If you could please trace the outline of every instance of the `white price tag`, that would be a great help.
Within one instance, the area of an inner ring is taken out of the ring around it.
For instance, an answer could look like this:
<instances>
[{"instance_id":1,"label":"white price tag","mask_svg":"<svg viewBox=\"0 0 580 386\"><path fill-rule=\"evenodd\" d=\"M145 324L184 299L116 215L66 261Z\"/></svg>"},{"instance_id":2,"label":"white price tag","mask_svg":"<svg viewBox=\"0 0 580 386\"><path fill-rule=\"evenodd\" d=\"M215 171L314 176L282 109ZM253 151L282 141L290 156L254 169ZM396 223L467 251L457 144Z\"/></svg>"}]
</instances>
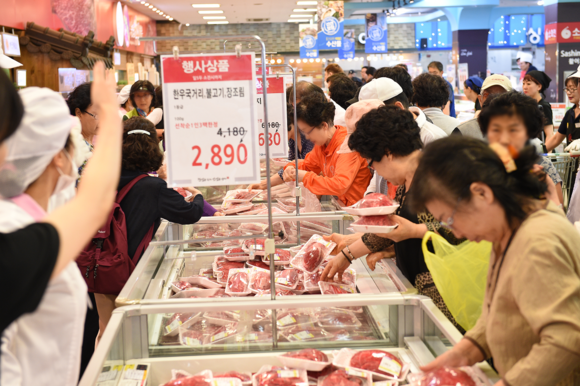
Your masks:
<instances>
[{"instance_id":1,"label":"white price tag","mask_svg":"<svg viewBox=\"0 0 580 386\"><path fill-rule=\"evenodd\" d=\"M363 378L366 377L366 373L362 371L358 370L348 367L346 367L345 370L347 373L347 374Z\"/></svg>"},{"instance_id":2,"label":"white price tag","mask_svg":"<svg viewBox=\"0 0 580 386\"><path fill-rule=\"evenodd\" d=\"M211 339L211 341L212 343L216 341L224 338L228 336L229 335L228 332L223 332L212 336Z\"/></svg>"},{"instance_id":3,"label":"white price tag","mask_svg":"<svg viewBox=\"0 0 580 386\"><path fill-rule=\"evenodd\" d=\"M200 340L187 337L186 336L185 341L188 346L200 346L201 344Z\"/></svg>"},{"instance_id":4,"label":"white price tag","mask_svg":"<svg viewBox=\"0 0 580 386\"><path fill-rule=\"evenodd\" d=\"M275 281L275 283L283 284L288 285L288 283L289 283L287 278L276 278Z\"/></svg>"},{"instance_id":5,"label":"white price tag","mask_svg":"<svg viewBox=\"0 0 580 386\"><path fill-rule=\"evenodd\" d=\"M174 320L172 323L167 326L166 327L166 331L167 333L171 333L171 332L176 330L182 323L180 320Z\"/></svg>"},{"instance_id":6,"label":"white price tag","mask_svg":"<svg viewBox=\"0 0 580 386\"><path fill-rule=\"evenodd\" d=\"M292 324L296 323L296 320L290 315L288 315L278 320L278 324L282 327Z\"/></svg>"},{"instance_id":7,"label":"white price tag","mask_svg":"<svg viewBox=\"0 0 580 386\"><path fill-rule=\"evenodd\" d=\"M278 370L277 373L279 378L298 378L299 376L299 374L297 370Z\"/></svg>"},{"instance_id":8,"label":"white price tag","mask_svg":"<svg viewBox=\"0 0 580 386\"><path fill-rule=\"evenodd\" d=\"M236 384L234 380L232 379L225 378L223 379L213 379L211 383L212 386L233 386Z\"/></svg>"},{"instance_id":9,"label":"white price tag","mask_svg":"<svg viewBox=\"0 0 580 386\"><path fill-rule=\"evenodd\" d=\"M284 84L284 78L273 76L267 76L268 112L268 119L269 133L266 139L263 106L263 88L261 76L257 76L257 83L258 123L260 131L258 143L259 144L260 158L265 158L265 144L267 139L269 145L270 157L288 158L287 113L286 94Z\"/></svg>"},{"instance_id":10,"label":"white price tag","mask_svg":"<svg viewBox=\"0 0 580 386\"><path fill-rule=\"evenodd\" d=\"M305 340L314 338L314 335L313 335L307 331L302 331L293 335L297 340Z\"/></svg>"},{"instance_id":11,"label":"white price tag","mask_svg":"<svg viewBox=\"0 0 580 386\"><path fill-rule=\"evenodd\" d=\"M161 56L163 80L165 132L167 156L168 185L172 187L185 186L211 186L245 184L258 182L260 178L258 139L259 134L256 97L255 53L243 53L239 58L234 54L216 54L182 55L176 60L173 56Z\"/></svg>"},{"instance_id":12,"label":"white price tag","mask_svg":"<svg viewBox=\"0 0 580 386\"><path fill-rule=\"evenodd\" d=\"M397 377L400 375L402 367L396 360L390 358L385 356L381 361L379 366L379 370L392 374Z\"/></svg>"}]
</instances>

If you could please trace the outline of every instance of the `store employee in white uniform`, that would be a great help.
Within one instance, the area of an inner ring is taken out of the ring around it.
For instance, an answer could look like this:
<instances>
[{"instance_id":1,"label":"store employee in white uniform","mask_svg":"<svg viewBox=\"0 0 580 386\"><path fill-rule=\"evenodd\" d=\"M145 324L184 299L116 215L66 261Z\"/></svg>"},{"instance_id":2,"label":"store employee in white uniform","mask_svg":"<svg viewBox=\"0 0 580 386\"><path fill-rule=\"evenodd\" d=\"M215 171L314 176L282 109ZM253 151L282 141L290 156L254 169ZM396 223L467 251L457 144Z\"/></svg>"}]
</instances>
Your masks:
<instances>
[{"instance_id":1,"label":"store employee in white uniform","mask_svg":"<svg viewBox=\"0 0 580 386\"><path fill-rule=\"evenodd\" d=\"M46 215L51 197L74 185L77 169L73 159L75 148L71 134L71 128L79 120L70 116L67 105L59 94L48 89L32 87L20 91L25 113L19 128L7 142L8 152L6 162L0 170L0 195L5 198L0 201L0 233L8 233L42 220ZM76 264L72 261L59 275L51 280L36 311L22 316L14 322L5 330L1 340L0 382L1 386L47 385L72 386L78 383L83 328L87 302L87 287Z\"/></svg>"}]
</instances>

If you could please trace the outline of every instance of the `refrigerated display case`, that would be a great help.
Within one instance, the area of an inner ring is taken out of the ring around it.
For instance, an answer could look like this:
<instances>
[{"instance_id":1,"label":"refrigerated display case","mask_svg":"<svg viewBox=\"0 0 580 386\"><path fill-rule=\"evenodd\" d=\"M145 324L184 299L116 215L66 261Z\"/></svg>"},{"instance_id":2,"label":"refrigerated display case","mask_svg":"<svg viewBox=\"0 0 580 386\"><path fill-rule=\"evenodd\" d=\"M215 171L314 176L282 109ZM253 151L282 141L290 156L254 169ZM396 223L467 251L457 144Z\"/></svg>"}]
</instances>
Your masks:
<instances>
[{"instance_id":1,"label":"refrigerated display case","mask_svg":"<svg viewBox=\"0 0 580 386\"><path fill-rule=\"evenodd\" d=\"M132 305L115 310L107 328L80 383L81 386L100 385L116 385L124 365L135 365L132 369L142 369L141 375L147 378L147 386L157 386L169 381L173 370L184 370L193 375L207 369L215 374L231 371L256 373L263 365L281 366L277 355L304 348L315 348L324 352L339 365L345 364L339 361L338 351L342 349L356 350L381 349L397 356L411 372L419 372L419 366L428 363L460 340L462 336L428 298L416 295L375 294L371 295L353 295L290 297L275 300L250 298L194 302L190 299L182 299L167 303ZM194 325L179 326L178 334L168 337L166 328L175 314L199 315ZM238 316L235 327L213 326L215 313L226 313ZM343 320L329 325L323 316L325 312L356 317L356 323ZM491 380L491 386L497 377L488 365L478 365ZM294 324L284 325L289 313L295 317Z\"/></svg>"}]
</instances>

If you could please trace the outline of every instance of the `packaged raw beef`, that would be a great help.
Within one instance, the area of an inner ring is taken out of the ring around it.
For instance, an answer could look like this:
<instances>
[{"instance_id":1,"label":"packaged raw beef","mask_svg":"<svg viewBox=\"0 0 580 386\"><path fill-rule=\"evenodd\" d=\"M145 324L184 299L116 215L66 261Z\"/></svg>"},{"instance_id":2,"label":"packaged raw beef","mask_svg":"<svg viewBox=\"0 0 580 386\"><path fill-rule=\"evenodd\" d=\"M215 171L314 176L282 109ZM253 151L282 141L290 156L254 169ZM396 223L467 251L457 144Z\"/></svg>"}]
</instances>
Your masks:
<instances>
[{"instance_id":1,"label":"packaged raw beef","mask_svg":"<svg viewBox=\"0 0 580 386\"><path fill-rule=\"evenodd\" d=\"M233 202L239 202L250 201L259 195L262 191L260 190L245 191L243 190L238 190L235 194L232 199L228 199L226 195L226 200Z\"/></svg>"},{"instance_id":2,"label":"packaged raw beef","mask_svg":"<svg viewBox=\"0 0 580 386\"><path fill-rule=\"evenodd\" d=\"M215 325L221 326L230 324L236 322L240 322L240 312L232 311L208 311L203 314L203 318L208 322Z\"/></svg>"},{"instance_id":3,"label":"packaged raw beef","mask_svg":"<svg viewBox=\"0 0 580 386\"><path fill-rule=\"evenodd\" d=\"M305 286L304 288L303 280L301 280L298 284L295 289L291 290L294 294L299 295L301 295L305 293L306 291Z\"/></svg>"},{"instance_id":4,"label":"packaged raw beef","mask_svg":"<svg viewBox=\"0 0 580 386\"><path fill-rule=\"evenodd\" d=\"M290 309L283 311L279 311L277 315L277 326L282 329L288 328L296 326L304 326L302 327L314 326L315 320L310 312L297 309Z\"/></svg>"},{"instance_id":5,"label":"packaged raw beef","mask_svg":"<svg viewBox=\"0 0 580 386\"><path fill-rule=\"evenodd\" d=\"M238 334L245 331L241 328L240 328L238 323L233 323L223 326L212 334L208 335L204 343L207 344L214 344L221 343L226 340L230 339L234 337Z\"/></svg>"},{"instance_id":6,"label":"packaged raw beef","mask_svg":"<svg viewBox=\"0 0 580 386\"><path fill-rule=\"evenodd\" d=\"M263 256L265 252L265 243L266 239L264 238L258 238L256 239L246 239L243 244L242 248L248 253L252 254L252 253L257 256Z\"/></svg>"},{"instance_id":7,"label":"packaged raw beef","mask_svg":"<svg viewBox=\"0 0 580 386\"><path fill-rule=\"evenodd\" d=\"M222 327L222 326L210 323L204 320L201 320L186 328L179 328L180 344L187 346L200 346L204 344L206 337L212 335Z\"/></svg>"},{"instance_id":8,"label":"packaged raw beef","mask_svg":"<svg viewBox=\"0 0 580 386\"><path fill-rule=\"evenodd\" d=\"M307 372L304 370L288 369L280 367L275 367L268 365L264 365L253 377L253 386L303 386L308 384Z\"/></svg>"},{"instance_id":9,"label":"packaged raw beef","mask_svg":"<svg viewBox=\"0 0 580 386\"><path fill-rule=\"evenodd\" d=\"M195 323L200 317L202 312L196 312L192 313L177 313L173 314L171 318L167 322L163 332L164 336L174 336L178 334L180 326L187 327Z\"/></svg>"},{"instance_id":10,"label":"packaged raw beef","mask_svg":"<svg viewBox=\"0 0 580 386\"><path fill-rule=\"evenodd\" d=\"M240 262L227 262L223 263L217 263L213 269L214 273L218 279L219 282L220 277L224 277L223 278L224 283L226 281L229 274L229 270L231 269L244 268L245 264Z\"/></svg>"},{"instance_id":11,"label":"packaged raw beef","mask_svg":"<svg viewBox=\"0 0 580 386\"><path fill-rule=\"evenodd\" d=\"M335 371L324 377L319 378L318 382L318 386L363 386L372 385L372 380L369 380L369 376L363 377L357 376L349 374L344 370L340 369Z\"/></svg>"},{"instance_id":12,"label":"packaged raw beef","mask_svg":"<svg viewBox=\"0 0 580 386\"><path fill-rule=\"evenodd\" d=\"M230 269L229 271L227 283L225 292L232 296L247 296L252 292L249 288L251 269L241 268L237 268L235 269Z\"/></svg>"},{"instance_id":13,"label":"packaged raw beef","mask_svg":"<svg viewBox=\"0 0 580 386\"><path fill-rule=\"evenodd\" d=\"M299 351L291 352L281 355L284 357L297 358L310 361L319 362L329 362L327 355L321 351L316 349L312 349L308 348L309 349L303 349Z\"/></svg>"},{"instance_id":14,"label":"packaged raw beef","mask_svg":"<svg viewBox=\"0 0 580 386\"><path fill-rule=\"evenodd\" d=\"M239 226L238 230L256 235L260 235L264 234L265 230L268 226L267 224L259 223L243 223Z\"/></svg>"},{"instance_id":15,"label":"packaged raw beef","mask_svg":"<svg viewBox=\"0 0 580 386\"><path fill-rule=\"evenodd\" d=\"M282 222L274 222L272 226L272 234L276 243L282 243L286 240L287 236L287 233L285 228ZM264 234L268 235L269 233L269 228L268 226L264 232Z\"/></svg>"},{"instance_id":16,"label":"packaged raw beef","mask_svg":"<svg viewBox=\"0 0 580 386\"><path fill-rule=\"evenodd\" d=\"M307 372L310 383L311 384L317 384L319 378L325 377L326 376L337 370L338 370L338 368L332 364L330 364L320 371L309 371Z\"/></svg>"},{"instance_id":17,"label":"packaged raw beef","mask_svg":"<svg viewBox=\"0 0 580 386\"><path fill-rule=\"evenodd\" d=\"M254 204L254 206L252 209L242 212L237 213L237 215L254 215L258 214L264 210L268 210L268 208L266 204L262 203L263 204Z\"/></svg>"},{"instance_id":18,"label":"packaged raw beef","mask_svg":"<svg viewBox=\"0 0 580 386\"><path fill-rule=\"evenodd\" d=\"M390 215L380 215L376 216L364 216L360 218L355 222L350 225L357 225L380 226L396 226L397 224L392 220Z\"/></svg>"},{"instance_id":19,"label":"packaged raw beef","mask_svg":"<svg viewBox=\"0 0 580 386\"><path fill-rule=\"evenodd\" d=\"M251 382L251 373L243 373L234 371L230 371L230 372L223 373L215 375L214 373L213 378L236 378L243 382L243 383L250 382Z\"/></svg>"},{"instance_id":20,"label":"packaged raw beef","mask_svg":"<svg viewBox=\"0 0 580 386\"><path fill-rule=\"evenodd\" d=\"M351 294L356 293L355 289L348 285L320 281L318 284L323 295L332 295Z\"/></svg>"},{"instance_id":21,"label":"packaged raw beef","mask_svg":"<svg viewBox=\"0 0 580 386\"><path fill-rule=\"evenodd\" d=\"M293 291L289 290L276 289L276 296L294 296L296 295ZM257 297L270 296L271 292L270 290L265 290L263 291L258 291L255 296Z\"/></svg>"},{"instance_id":22,"label":"packaged raw beef","mask_svg":"<svg viewBox=\"0 0 580 386\"><path fill-rule=\"evenodd\" d=\"M237 245L235 246L224 247L224 249L225 259L229 261L240 262L250 260L251 256L240 247L242 246Z\"/></svg>"},{"instance_id":23,"label":"packaged raw beef","mask_svg":"<svg viewBox=\"0 0 580 386\"><path fill-rule=\"evenodd\" d=\"M335 242L325 240L319 235L313 235L310 239L298 253L292 258L291 262L292 266L309 273L316 272L324 260L332 251L336 246Z\"/></svg>"},{"instance_id":24,"label":"packaged raw beef","mask_svg":"<svg viewBox=\"0 0 580 386\"><path fill-rule=\"evenodd\" d=\"M270 276L270 271L258 268L253 268L250 279L250 283L249 287L252 292L256 293L260 291L269 290L271 285Z\"/></svg>"},{"instance_id":25,"label":"packaged raw beef","mask_svg":"<svg viewBox=\"0 0 580 386\"><path fill-rule=\"evenodd\" d=\"M352 206L343 208L348 213L353 215L362 216L388 215L394 213L398 207L398 204L392 200L387 196L380 193L373 193L368 195Z\"/></svg>"},{"instance_id":26,"label":"packaged raw beef","mask_svg":"<svg viewBox=\"0 0 580 386\"><path fill-rule=\"evenodd\" d=\"M354 313L347 311L326 308L316 309L314 316L317 320L317 325L322 328L328 331L339 330L347 328L350 329L357 328L362 325Z\"/></svg>"},{"instance_id":27,"label":"packaged raw beef","mask_svg":"<svg viewBox=\"0 0 580 386\"><path fill-rule=\"evenodd\" d=\"M320 288L318 284L320 280L322 273L320 269L313 273L309 273L305 272L304 275L304 283L306 291L307 291L311 293L320 293Z\"/></svg>"},{"instance_id":28,"label":"packaged raw beef","mask_svg":"<svg viewBox=\"0 0 580 386\"><path fill-rule=\"evenodd\" d=\"M465 386L476 386L476 383L472 377L465 371L459 368L446 367L442 367L426 374L414 374L409 376L412 386L438 386L442 385ZM469 371L471 369L467 368L465 369Z\"/></svg>"},{"instance_id":29,"label":"packaged raw beef","mask_svg":"<svg viewBox=\"0 0 580 386\"><path fill-rule=\"evenodd\" d=\"M343 272L341 281L339 281L338 276L337 274L333 280L337 283L341 284L345 284L352 287L356 287L356 271L352 268L348 268Z\"/></svg>"},{"instance_id":30,"label":"packaged raw beef","mask_svg":"<svg viewBox=\"0 0 580 386\"><path fill-rule=\"evenodd\" d=\"M177 378L166 383L161 386L212 386L212 381L211 377L201 376L203 375L196 375L198 376L184 377Z\"/></svg>"},{"instance_id":31,"label":"packaged raw beef","mask_svg":"<svg viewBox=\"0 0 580 386\"><path fill-rule=\"evenodd\" d=\"M236 203L232 203L228 202L223 204L225 205L223 206L221 211L225 214L228 215L236 214L236 213L245 211L250 210L252 209L254 205L250 202Z\"/></svg>"},{"instance_id":32,"label":"packaged raw beef","mask_svg":"<svg viewBox=\"0 0 580 386\"><path fill-rule=\"evenodd\" d=\"M238 334L236 337L236 343L248 343L252 344L259 343L266 343L270 345L272 344L272 334L270 330L270 332L258 331L253 331L243 334Z\"/></svg>"},{"instance_id":33,"label":"packaged raw beef","mask_svg":"<svg viewBox=\"0 0 580 386\"><path fill-rule=\"evenodd\" d=\"M281 289L290 290L295 289L298 284L299 280L300 282L299 270L292 268L288 269L281 271L276 272L275 279L276 287Z\"/></svg>"},{"instance_id":34,"label":"packaged raw beef","mask_svg":"<svg viewBox=\"0 0 580 386\"><path fill-rule=\"evenodd\" d=\"M278 357L280 361L285 367L299 369L303 369L309 371L321 371L326 367L331 365L331 363L326 355L321 351L314 349L304 349L299 351L286 353Z\"/></svg>"},{"instance_id":35,"label":"packaged raw beef","mask_svg":"<svg viewBox=\"0 0 580 386\"><path fill-rule=\"evenodd\" d=\"M322 222L314 220L304 220L300 221L301 228L303 227L321 232L327 234L331 234L332 232L332 223L330 222Z\"/></svg>"},{"instance_id":36,"label":"packaged raw beef","mask_svg":"<svg viewBox=\"0 0 580 386\"><path fill-rule=\"evenodd\" d=\"M249 268L255 267L260 268L265 270L269 270L270 269L269 265L266 264L261 261L254 260L250 260L246 262L246 266Z\"/></svg>"},{"instance_id":37,"label":"packaged raw beef","mask_svg":"<svg viewBox=\"0 0 580 386\"><path fill-rule=\"evenodd\" d=\"M380 350L364 350L356 353L350 360L350 366L360 369L367 370L376 373L396 378L398 378L401 374L403 366L403 362L396 356L387 352Z\"/></svg>"},{"instance_id":38,"label":"packaged raw beef","mask_svg":"<svg viewBox=\"0 0 580 386\"><path fill-rule=\"evenodd\" d=\"M299 325L300 326L290 327L290 328L281 330L279 333L291 342L305 342L323 340L327 340L331 335L322 328Z\"/></svg>"},{"instance_id":39,"label":"packaged raw beef","mask_svg":"<svg viewBox=\"0 0 580 386\"><path fill-rule=\"evenodd\" d=\"M178 281L172 283L173 290L176 292L187 290L194 288L197 288L197 286L185 281Z\"/></svg>"},{"instance_id":40,"label":"packaged raw beef","mask_svg":"<svg viewBox=\"0 0 580 386\"><path fill-rule=\"evenodd\" d=\"M290 252L286 250L280 249L276 249L275 252L274 257L274 261L275 265L286 265L290 262L291 258L292 257ZM269 265L269 255L265 255L262 259L263 262Z\"/></svg>"}]
</instances>

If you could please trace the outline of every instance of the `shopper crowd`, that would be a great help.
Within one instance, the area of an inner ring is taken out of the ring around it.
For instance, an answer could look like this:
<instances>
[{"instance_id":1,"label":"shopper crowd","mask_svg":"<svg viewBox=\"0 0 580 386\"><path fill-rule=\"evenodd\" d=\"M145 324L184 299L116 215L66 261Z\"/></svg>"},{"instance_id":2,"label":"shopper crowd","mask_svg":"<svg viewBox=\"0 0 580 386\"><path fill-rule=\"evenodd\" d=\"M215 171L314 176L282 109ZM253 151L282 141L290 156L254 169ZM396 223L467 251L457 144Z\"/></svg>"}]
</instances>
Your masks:
<instances>
[{"instance_id":1,"label":"shopper crowd","mask_svg":"<svg viewBox=\"0 0 580 386\"><path fill-rule=\"evenodd\" d=\"M359 87L353 73L345 74L336 63L324 69L328 95L313 83L301 82L287 91L290 159L299 158L298 168L293 161L271 177L272 186L298 180L313 194L335 196L345 205L352 205L369 193L380 192L396 199L400 206L391 217L398 227L388 234L325 235L337 244L334 255L322 274L322 281L341 277L353 260L365 257L372 270L381 259L394 258L402 274L464 333L464 339L423 369L470 365L490 358L502 379L497 385L580 385L580 236L563 212L562 180L549 159L538 155L567 141L567 150L580 150L580 69L565 80L566 93L573 104L555 133L552 111L543 94L552 80L544 73L534 69L521 57L523 93L514 92L506 76L470 77L465 82L466 95L474 104L475 118L462 123L455 116L454 91L443 77L443 66L438 62L429 63L428 71L412 80L405 66L382 68L364 67ZM77 87L65 100L55 91L31 87L17 92L4 72L0 71L0 228L0 288L2 297L0 385L75 385L78 381L83 347L83 367L101 337L115 307L116 298L163 219L180 224L193 224L203 216L219 215L195 187L185 187L189 200L166 185L164 171L162 93L147 81L139 81L116 94L114 77L99 62L94 69L94 81ZM429 232L436 232L453 245L486 240L493 244L481 317L473 328L466 332L455 320L435 284L423 256L422 239ZM127 231L114 233L123 262L109 269L95 264L94 251L103 248L94 234L117 221L125 222ZM87 291L97 310L87 312ZM266 181L249 187L265 189Z\"/></svg>"}]
</instances>

